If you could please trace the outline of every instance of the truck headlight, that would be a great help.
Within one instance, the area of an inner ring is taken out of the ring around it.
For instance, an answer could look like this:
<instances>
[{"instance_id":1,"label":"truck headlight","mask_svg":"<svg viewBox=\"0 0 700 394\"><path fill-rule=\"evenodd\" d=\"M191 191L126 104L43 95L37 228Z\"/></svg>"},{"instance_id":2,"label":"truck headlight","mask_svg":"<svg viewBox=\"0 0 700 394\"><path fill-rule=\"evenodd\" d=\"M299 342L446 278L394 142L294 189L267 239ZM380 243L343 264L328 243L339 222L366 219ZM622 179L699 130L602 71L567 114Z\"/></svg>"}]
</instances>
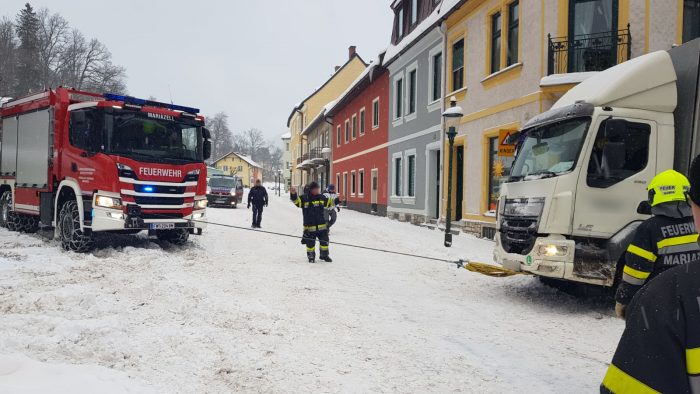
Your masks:
<instances>
[{"instance_id":1,"label":"truck headlight","mask_svg":"<svg viewBox=\"0 0 700 394\"><path fill-rule=\"evenodd\" d=\"M236 190L237 189L234 188L230 189L230 194L231 196L235 196L236 194Z\"/></svg>"},{"instance_id":2,"label":"truck headlight","mask_svg":"<svg viewBox=\"0 0 700 394\"><path fill-rule=\"evenodd\" d=\"M209 186L206 187L206 192L207 194L211 194L211 187Z\"/></svg>"},{"instance_id":3,"label":"truck headlight","mask_svg":"<svg viewBox=\"0 0 700 394\"><path fill-rule=\"evenodd\" d=\"M566 246L549 244L547 245L540 245L538 249L538 253L543 256L549 257L558 256L563 256L567 255L568 251L568 247Z\"/></svg>"},{"instance_id":4,"label":"truck headlight","mask_svg":"<svg viewBox=\"0 0 700 394\"><path fill-rule=\"evenodd\" d=\"M122 209L122 202L120 198L110 197L109 196L97 195L95 199L95 205L100 207L114 209Z\"/></svg>"},{"instance_id":5,"label":"truck headlight","mask_svg":"<svg viewBox=\"0 0 700 394\"><path fill-rule=\"evenodd\" d=\"M194 206L195 204L194 209L204 209L206 208L208 204L208 200L206 199L202 199L200 200L196 200Z\"/></svg>"}]
</instances>

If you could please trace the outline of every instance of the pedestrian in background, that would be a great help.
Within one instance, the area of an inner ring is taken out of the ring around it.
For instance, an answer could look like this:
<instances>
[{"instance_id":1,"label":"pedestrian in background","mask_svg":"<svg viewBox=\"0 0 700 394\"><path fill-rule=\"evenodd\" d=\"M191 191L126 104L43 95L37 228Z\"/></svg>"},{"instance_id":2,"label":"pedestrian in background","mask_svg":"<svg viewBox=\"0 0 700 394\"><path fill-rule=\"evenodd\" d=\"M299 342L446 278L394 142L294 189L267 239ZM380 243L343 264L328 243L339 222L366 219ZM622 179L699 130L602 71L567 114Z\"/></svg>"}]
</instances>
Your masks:
<instances>
[{"instance_id":1,"label":"pedestrian in background","mask_svg":"<svg viewBox=\"0 0 700 394\"><path fill-rule=\"evenodd\" d=\"M251 188L248 194L248 203L247 207L249 208L253 205L253 211L252 228L261 228L262 215L263 211L263 207L268 206L268 195L266 189L262 184L261 180L259 179L255 181L255 186Z\"/></svg>"},{"instance_id":2,"label":"pedestrian in background","mask_svg":"<svg viewBox=\"0 0 700 394\"><path fill-rule=\"evenodd\" d=\"M695 258L692 262L667 270L641 288L634 297L628 307L626 322L626 327L600 388L600 393L700 393L700 294L700 261ZM700 156L695 158L690 170L690 186L689 197L695 227L700 226Z\"/></svg>"},{"instance_id":3,"label":"pedestrian in background","mask_svg":"<svg viewBox=\"0 0 700 394\"><path fill-rule=\"evenodd\" d=\"M337 212L340 212L340 198L336 192L335 185L329 183L324 194L325 197L330 200L331 204L329 207L325 208L324 214L326 223L328 227L329 233L331 228L335 223L337 219Z\"/></svg>"},{"instance_id":4,"label":"pedestrian in background","mask_svg":"<svg viewBox=\"0 0 700 394\"><path fill-rule=\"evenodd\" d=\"M324 213L325 209L332 203L326 196L322 194L318 183L312 182L308 188L308 192L301 196L297 196L296 188L290 188L290 199L296 206L302 209L303 219L303 233L302 244L306 244L307 256L309 263L315 263L315 247L316 239L318 239L320 244L320 259L327 262L333 262L329 255L329 235Z\"/></svg>"}]
</instances>

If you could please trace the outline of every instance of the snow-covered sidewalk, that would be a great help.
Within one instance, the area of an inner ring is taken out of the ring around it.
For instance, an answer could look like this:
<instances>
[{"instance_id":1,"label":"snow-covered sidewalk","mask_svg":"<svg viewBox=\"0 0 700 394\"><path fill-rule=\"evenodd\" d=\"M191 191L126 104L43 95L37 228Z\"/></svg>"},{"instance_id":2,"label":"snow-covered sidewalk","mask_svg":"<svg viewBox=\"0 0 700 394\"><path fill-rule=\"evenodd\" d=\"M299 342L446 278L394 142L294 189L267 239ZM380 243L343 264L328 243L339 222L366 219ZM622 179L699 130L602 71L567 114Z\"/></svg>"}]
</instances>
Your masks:
<instances>
[{"instance_id":1,"label":"snow-covered sidewalk","mask_svg":"<svg viewBox=\"0 0 700 394\"><path fill-rule=\"evenodd\" d=\"M112 368L132 378L136 392L145 387L160 392L190 393L201 392L531 392L544 393L596 391L624 326L606 307L598 302L577 300L546 287L532 277L488 278L447 264L331 245L332 263L308 264L300 240L254 232L211 226L203 237L195 237L189 246L181 248L133 237L113 237L92 254L80 255L61 251L55 242L0 230L0 354L21 354L40 361ZM479 261L491 261L492 242L459 235L451 249L442 248L442 233L381 218L343 210L330 240L447 258L467 257ZM301 212L283 197L272 197L262 221L263 229L300 235ZM210 209L210 221L248 227L251 213L243 207L236 210ZM0 392L5 392L18 377L0 372Z\"/></svg>"}]
</instances>

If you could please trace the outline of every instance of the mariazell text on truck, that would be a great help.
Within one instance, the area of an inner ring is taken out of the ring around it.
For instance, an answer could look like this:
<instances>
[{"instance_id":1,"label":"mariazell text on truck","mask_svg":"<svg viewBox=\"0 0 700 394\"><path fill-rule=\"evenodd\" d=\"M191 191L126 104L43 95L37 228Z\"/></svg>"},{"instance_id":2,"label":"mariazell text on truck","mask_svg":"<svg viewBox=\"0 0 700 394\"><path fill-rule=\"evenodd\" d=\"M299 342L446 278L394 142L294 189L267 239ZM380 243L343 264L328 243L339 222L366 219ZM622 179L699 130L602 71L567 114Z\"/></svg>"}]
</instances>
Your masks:
<instances>
[{"instance_id":1,"label":"mariazell text on truck","mask_svg":"<svg viewBox=\"0 0 700 394\"><path fill-rule=\"evenodd\" d=\"M200 234L206 225L206 167L204 161L209 158L211 149L210 137L198 109L111 94L98 94L62 88L57 88L6 102L0 109L2 140L0 151L0 225L13 231L36 232L40 227L51 228L66 250L85 252L93 248L96 233L111 232L134 234L141 231L176 244L185 244L190 234Z\"/></svg>"},{"instance_id":2,"label":"mariazell text on truck","mask_svg":"<svg viewBox=\"0 0 700 394\"><path fill-rule=\"evenodd\" d=\"M511 270L528 272L547 278L575 281L602 286L614 286L624 264L624 254L638 225L649 216L647 185L656 174L671 168L686 174L693 158L700 153L700 107L699 92L700 38L670 50L654 52L630 60L594 75L569 91L549 110L529 120L520 132L510 138L518 147L507 183L502 186L498 209L495 260Z\"/></svg>"}]
</instances>

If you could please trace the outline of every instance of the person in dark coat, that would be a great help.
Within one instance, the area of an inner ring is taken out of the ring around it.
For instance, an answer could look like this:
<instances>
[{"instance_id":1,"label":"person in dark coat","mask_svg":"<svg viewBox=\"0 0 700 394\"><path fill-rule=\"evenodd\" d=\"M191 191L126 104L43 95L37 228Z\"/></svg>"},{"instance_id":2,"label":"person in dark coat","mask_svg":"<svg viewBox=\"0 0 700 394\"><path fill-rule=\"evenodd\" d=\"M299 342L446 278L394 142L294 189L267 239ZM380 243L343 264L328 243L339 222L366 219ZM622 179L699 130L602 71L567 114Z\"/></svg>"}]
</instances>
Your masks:
<instances>
[{"instance_id":1,"label":"person in dark coat","mask_svg":"<svg viewBox=\"0 0 700 394\"><path fill-rule=\"evenodd\" d=\"M303 230L304 228L302 243L306 245L307 249L307 257L310 263L315 263L315 247L316 239L318 239L320 244L320 259L327 262L333 262L329 255L329 235L324 213L325 209L332 206L332 201L322 194L318 183L313 182L309 185L308 192L301 196L297 194L296 188L290 188L290 199L296 206L302 209L303 217Z\"/></svg>"},{"instance_id":2,"label":"person in dark coat","mask_svg":"<svg viewBox=\"0 0 700 394\"><path fill-rule=\"evenodd\" d=\"M258 179L256 182L254 187L249 191L248 196L248 203L247 207L249 208L253 205L253 211L252 228L261 228L261 222L262 218L263 208L264 207L268 206L268 195L265 187L262 185L261 180Z\"/></svg>"}]
</instances>

